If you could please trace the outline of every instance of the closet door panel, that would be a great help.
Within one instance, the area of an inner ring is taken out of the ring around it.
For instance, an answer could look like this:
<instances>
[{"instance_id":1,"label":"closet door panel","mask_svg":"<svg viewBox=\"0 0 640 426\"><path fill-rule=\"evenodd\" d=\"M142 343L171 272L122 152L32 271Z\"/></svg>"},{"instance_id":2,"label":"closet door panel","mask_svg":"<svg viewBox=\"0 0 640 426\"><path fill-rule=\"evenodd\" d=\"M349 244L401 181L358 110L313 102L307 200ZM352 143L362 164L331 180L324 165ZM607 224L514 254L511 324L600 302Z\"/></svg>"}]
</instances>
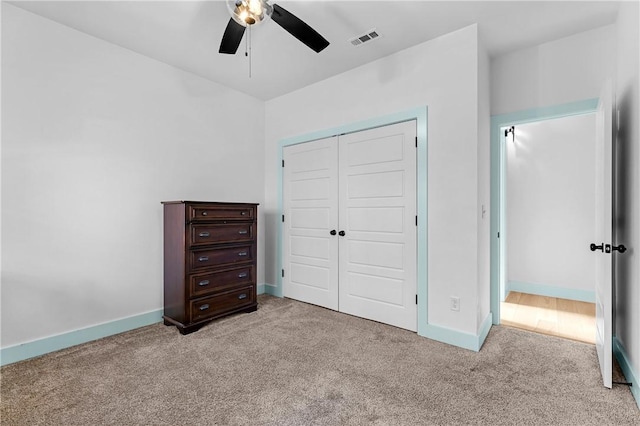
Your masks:
<instances>
[{"instance_id":1,"label":"closet door panel","mask_svg":"<svg viewBox=\"0 0 640 426\"><path fill-rule=\"evenodd\" d=\"M285 274L283 279L284 289L284 296L336 310L338 309L338 238L330 234L331 230L337 229L338 213L338 199L337 146L335 137L286 147L283 152L285 164L283 171L284 250L283 263Z\"/></svg>"},{"instance_id":2,"label":"closet door panel","mask_svg":"<svg viewBox=\"0 0 640 426\"><path fill-rule=\"evenodd\" d=\"M339 311L382 322L415 331L417 327L417 314L415 301L417 264L416 257L417 242L415 221L416 209L416 151L415 146L416 126L414 121L339 136L339 217L340 229L346 233L339 240L339 278Z\"/></svg>"}]
</instances>

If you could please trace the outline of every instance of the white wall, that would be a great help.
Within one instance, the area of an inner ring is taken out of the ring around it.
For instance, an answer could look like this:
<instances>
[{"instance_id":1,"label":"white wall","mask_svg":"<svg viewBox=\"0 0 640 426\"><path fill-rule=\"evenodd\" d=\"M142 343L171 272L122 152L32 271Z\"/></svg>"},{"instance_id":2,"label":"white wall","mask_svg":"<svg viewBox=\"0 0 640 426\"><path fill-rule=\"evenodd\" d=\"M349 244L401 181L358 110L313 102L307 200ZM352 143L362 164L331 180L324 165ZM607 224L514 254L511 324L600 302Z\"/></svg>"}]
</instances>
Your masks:
<instances>
[{"instance_id":1,"label":"white wall","mask_svg":"<svg viewBox=\"0 0 640 426\"><path fill-rule=\"evenodd\" d=\"M491 215L490 206L490 74L490 59L481 39L479 39L478 52L478 201L479 211L477 216L478 228L478 325L490 314L490 219Z\"/></svg>"},{"instance_id":2,"label":"white wall","mask_svg":"<svg viewBox=\"0 0 640 426\"><path fill-rule=\"evenodd\" d=\"M428 105L428 321L432 324L474 334L478 332L478 275L479 201L488 206L488 190L484 191L485 200L479 200L478 171L478 52L477 29L474 25L357 68L266 103L265 210L271 231L266 237L267 264L266 281L275 285L277 246L275 231L277 223L278 142L284 138L306 134ZM460 313L449 310L449 295L461 297Z\"/></svg>"},{"instance_id":3,"label":"white wall","mask_svg":"<svg viewBox=\"0 0 640 426\"><path fill-rule=\"evenodd\" d=\"M162 200L182 199L263 202L264 104L258 100L3 3L2 30L2 249L2 347L8 346L162 308ZM255 118L245 123L236 111ZM260 260L259 271L265 270Z\"/></svg>"},{"instance_id":4,"label":"white wall","mask_svg":"<svg viewBox=\"0 0 640 426\"><path fill-rule=\"evenodd\" d=\"M612 76L615 68L615 51L614 46L615 26L606 26L568 37L506 54L492 59L491 66L491 114L496 115L542 107L551 106L598 97L605 79Z\"/></svg>"},{"instance_id":5,"label":"white wall","mask_svg":"<svg viewBox=\"0 0 640 426\"><path fill-rule=\"evenodd\" d=\"M615 166L616 174L616 226L614 233L617 244L625 244L629 249L625 254L615 256L615 329L614 333L624 346L636 375L640 375L640 179L640 85L639 81L640 65L640 33L640 6L636 3L622 3L619 13L617 25L617 54L616 101L620 116L620 125L616 139L617 162ZM638 390L634 382L637 401Z\"/></svg>"},{"instance_id":6,"label":"white wall","mask_svg":"<svg viewBox=\"0 0 640 426\"><path fill-rule=\"evenodd\" d=\"M507 185L506 215L508 262L508 281L566 289L595 292L595 270L593 255L588 249L595 231L595 113L517 125L515 142L509 137L506 144L507 162Z\"/></svg>"}]
</instances>

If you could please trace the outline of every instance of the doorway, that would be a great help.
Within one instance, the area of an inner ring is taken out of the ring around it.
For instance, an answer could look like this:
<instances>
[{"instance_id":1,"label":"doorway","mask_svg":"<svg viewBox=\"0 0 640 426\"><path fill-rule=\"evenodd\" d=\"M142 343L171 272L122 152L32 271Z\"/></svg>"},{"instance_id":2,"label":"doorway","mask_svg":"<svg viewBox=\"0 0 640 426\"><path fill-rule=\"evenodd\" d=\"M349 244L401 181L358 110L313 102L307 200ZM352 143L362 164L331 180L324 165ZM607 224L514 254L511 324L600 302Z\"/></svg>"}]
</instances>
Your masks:
<instances>
[{"instance_id":1,"label":"doorway","mask_svg":"<svg viewBox=\"0 0 640 426\"><path fill-rule=\"evenodd\" d=\"M595 161L596 117L594 112L519 124L504 128L506 161L505 191L506 229L505 233L507 266L504 283L501 318L503 324L595 344L595 265L592 252L586 249L592 241L596 218L595 209Z\"/></svg>"},{"instance_id":2,"label":"doorway","mask_svg":"<svg viewBox=\"0 0 640 426\"><path fill-rule=\"evenodd\" d=\"M416 124L415 120L307 142L284 148L283 210L284 214L284 296L353 315L416 331L416 238Z\"/></svg>"},{"instance_id":3,"label":"doorway","mask_svg":"<svg viewBox=\"0 0 640 426\"><path fill-rule=\"evenodd\" d=\"M595 263L588 248L595 224L595 181L593 176L595 144L595 124L598 99L559 106L492 117L492 211L499 213L492 215L491 298L494 324L503 324L552 335L593 343L595 332Z\"/></svg>"},{"instance_id":4,"label":"doorway","mask_svg":"<svg viewBox=\"0 0 640 426\"><path fill-rule=\"evenodd\" d=\"M417 312L414 316L415 329L419 335L425 336L428 328L427 295L428 289L427 266L427 130L427 115L428 111L426 106L350 124L284 139L279 142L280 150L279 163L284 161L285 149L306 142L319 140L405 122L413 121L416 132L416 138L412 147L416 155L415 184L417 217L413 218L411 222L416 229L416 265L415 269L416 279L416 291L411 296ZM278 220L277 232L278 236L277 259L278 269L282 269L282 274L278 273L276 285L265 289L270 294L280 297L284 296L285 269L284 230L286 217L282 222ZM279 188L278 217L284 214L284 166L278 174Z\"/></svg>"}]
</instances>

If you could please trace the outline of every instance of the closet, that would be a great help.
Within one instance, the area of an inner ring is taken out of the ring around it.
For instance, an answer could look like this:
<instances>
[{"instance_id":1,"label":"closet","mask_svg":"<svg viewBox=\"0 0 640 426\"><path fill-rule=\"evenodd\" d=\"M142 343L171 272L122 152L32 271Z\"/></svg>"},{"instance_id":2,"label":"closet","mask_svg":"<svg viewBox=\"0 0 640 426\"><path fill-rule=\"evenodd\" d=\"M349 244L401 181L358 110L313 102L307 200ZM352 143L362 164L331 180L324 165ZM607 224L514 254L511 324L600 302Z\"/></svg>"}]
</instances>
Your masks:
<instances>
[{"instance_id":1,"label":"closet","mask_svg":"<svg viewBox=\"0 0 640 426\"><path fill-rule=\"evenodd\" d=\"M416 121L400 123L284 147L283 152L283 282L284 296L331 309L415 331L417 327L416 290L417 261L416 190Z\"/></svg>"}]
</instances>

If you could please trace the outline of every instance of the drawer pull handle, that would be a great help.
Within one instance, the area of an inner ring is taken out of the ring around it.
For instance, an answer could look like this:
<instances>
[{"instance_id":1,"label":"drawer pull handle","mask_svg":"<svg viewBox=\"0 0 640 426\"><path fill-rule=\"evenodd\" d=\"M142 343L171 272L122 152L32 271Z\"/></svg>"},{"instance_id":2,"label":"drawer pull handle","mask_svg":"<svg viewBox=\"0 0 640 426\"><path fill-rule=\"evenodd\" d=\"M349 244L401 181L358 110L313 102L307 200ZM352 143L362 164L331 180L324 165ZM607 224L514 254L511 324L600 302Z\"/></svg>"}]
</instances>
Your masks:
<instances>
[{"instance_id":1,"label":"drawer pull handle","mask_svg":"<svg viewBox=\"0 0 640 426\"><path fill-rule=\"evenodd\" d=\"M246 278L248 274L245 272L238 274L238 278Z\"/></svg>"},{"instance_id":2,"label":"drawer pull handle","mask_svg":"<svg viewBox=\"0 0 640 426\"><path fill-rule=\"evenodd\" d=\"M209 260L208 256L200 256L198 259L199 262L204 262Z\"/></svg>"},{"instance_id":3,"label":"drawer pull handle","mask_svg":"<svg viewBox=\"0 0 640 426\"><path fill-rule=\"evenodd\" d=\"M199 237L209 237L210 235L210 233L208 232L200 232L199 235Z\"/></svg>"},{"instance_id":4,"label":"drawer pull handle","mask_svg":"<svg viewBox=\"0 0 640 426\"><path fill-rule=\"evenodd\" d=\"M246 256L249 254L245 251L241 252L240 253L239 251L238 256Z\"/></svg>"},{"instance_id":5,"label":"drawer pull handle","mask_svg":"<svg viewBox=\"0 0 640 426\"><path fill-rule=\"evenodd\" d=\"M210 308L209 304L203 304L205 305L201 305L199 308L200 311L204 311Z\"/></svg>"},{"instance_id":6,"label":"drawer pull handle","mask_svg":"<svg viewBox=\"0 0 640 426\"><path fill-rule=\"evenodd\" d=\"M247 294L245 293L243 293L239 295L238 298L240 300L247 298Z\"/></svg>"},{"instance_id":7,"label":"drawer pull handle","mask_svg":"<svg viewBox=\"0 0 640 426\"><path fill-rule=\"evenodd\" d=\"M246 215L246 213L247 212L243 211L242 210L241 215L245 216L243 215Z\"/></svg>"},{"instance_id":8,"label":"drawer pull handle","mask_svg":"<svg viewBox=\"0 0 640 426\"><path fill-rule=\"evenodd\" d=\"M238 233L242 235L244 235L248 233L248 231L246 230L240 230Z\"/></svg>"},{"instance_id":9,"label":"drawer pull handle","mask_svg":"<svg viewBox=\"0 0 640 426\"><path fill-rule=\"evenodd\" d=\"M198 283L199 286L205 286L209 285L210 281L208 280L203 280Z\"/></svg>"},{"instance_id":10,"label":"drawer pull handle","mask_svg":"<svg viewBox=\"0 0 640 426\"><path fill-rule=\"evenodd\" d=\"M207 211L203 211L202 214L202 216L208 216L208 212Z\"/></svg>"}]
</instances>

